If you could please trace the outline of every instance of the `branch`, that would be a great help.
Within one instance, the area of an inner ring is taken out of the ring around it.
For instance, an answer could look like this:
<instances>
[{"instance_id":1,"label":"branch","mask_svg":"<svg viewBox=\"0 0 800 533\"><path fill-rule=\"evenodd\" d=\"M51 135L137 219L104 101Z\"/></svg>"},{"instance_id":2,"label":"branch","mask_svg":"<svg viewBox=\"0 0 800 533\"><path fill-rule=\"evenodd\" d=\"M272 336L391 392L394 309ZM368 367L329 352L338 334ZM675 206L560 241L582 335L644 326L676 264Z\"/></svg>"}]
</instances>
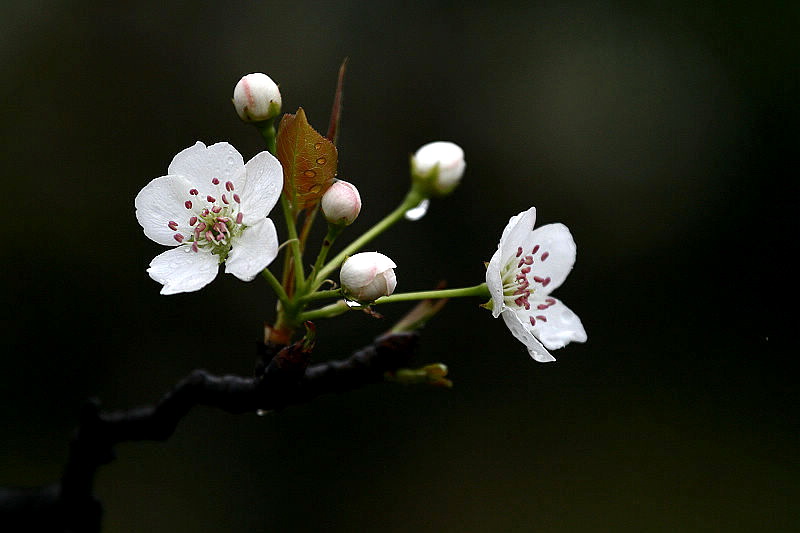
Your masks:
<instances>
[{"instance_id":1,"label":"branch","mask_svg":"<svg viewBox=\"0 0 800 533\"><path fill-rule=\"evenodd\" d=\"M100 532L102 507L93 495L93 484L97 468L115 459L113 446L121 441L168 440L184 416L196 405L215 407L234 414L284 408L290 405L307 402L323 394L348 391L369 384L383 381L385 373L408 365L418 340L417 333L387 333L346 359L309 366L311 343L299 342L291 346L261 345L260 362L252 378L229 375L215 376L203 370L195 370L183 379L154 406L139 407L125 411L101 412L97 401L90 401L82 411L78 428L70 447L69 457L60 483L33 489L0 489L0 530L9 531Z\"/></svg>"}]
</instances>

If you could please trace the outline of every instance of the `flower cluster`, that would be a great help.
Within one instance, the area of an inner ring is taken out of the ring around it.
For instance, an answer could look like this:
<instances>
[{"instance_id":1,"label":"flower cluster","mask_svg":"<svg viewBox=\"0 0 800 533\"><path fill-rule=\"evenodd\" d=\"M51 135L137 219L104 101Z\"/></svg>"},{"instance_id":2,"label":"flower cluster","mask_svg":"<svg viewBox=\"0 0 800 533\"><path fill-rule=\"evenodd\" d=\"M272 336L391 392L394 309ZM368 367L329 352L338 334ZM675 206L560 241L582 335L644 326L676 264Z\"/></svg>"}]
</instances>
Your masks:
<instances>
[{"instance_id":1,"label":"flower cluster","mask_svg":"<svg viewBox=\"0 0 800 533\"><path fill-rule=\"evenodd\" d=\"M484 283L468 288L394 294L397 284L396 263L380 252L359 252L368 242L405 216L414 221L425 214L430 198L448 195L459 185L466 167L463 149L452 142L439 141L423 145L410 159L410 191L398 208L339 252L333 259L326 258L337 237L358 218L363 202L354 184L335 178L338 153L330 139L320 136L307 122L303 111L285 117L276 133L274 122L281 108L281 96L276 84L265 74L248 74L235 86L233 104L241 119L257 126L269 148L246 162L230 144L223 142L207 146L200 142L176 154L165 175L151 180L135 198L136 217L149 239L172 248L153 258L147 273L162 286L162 295L197 291L212 281L224 263L225 271L247 282L262 274L271 285L281 303L275 325L269 330L276 340L287 343L301 323L334 316L350 310L401 301L471 296L490 299L486 305L495 317L501 317L513 335L524 344L535 361L554 361L550 351L572 342L584 342L588 337L577 315L551 293L563 283L575 263L576 245L567 227L561 224L549 224L535 229L535 207L511 217L488 264ZM268 215L281 197L289 237L285 242L286 255L281 281L268 268L280 251L277 231ZM329 227L311 271L303 258L310 226L320 208ZM329 306L307 309L317 301L327 298L340 300ZM328 277L338 268L340 287L324 288L336 284ZM301 231L295 226L302 213L305 224Z\"/></svg>"}]
</instances>

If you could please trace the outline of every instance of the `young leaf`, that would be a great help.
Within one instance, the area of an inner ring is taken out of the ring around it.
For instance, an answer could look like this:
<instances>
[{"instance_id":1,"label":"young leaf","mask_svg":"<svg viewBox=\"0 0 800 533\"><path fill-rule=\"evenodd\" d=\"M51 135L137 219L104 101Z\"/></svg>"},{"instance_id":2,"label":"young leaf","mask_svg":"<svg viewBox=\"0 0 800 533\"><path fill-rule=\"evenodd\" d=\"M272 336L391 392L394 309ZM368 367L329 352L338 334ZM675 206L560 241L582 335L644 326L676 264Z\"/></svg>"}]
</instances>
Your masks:
<instances>
[{"instance_id":1,"label":"young leaf","mask_svg":"<svg viewBox=\"0 0 800 533\"><path fill-rule=\"evenodd\" d=\"M304 110L300 107L295 115L285 114L280 123L277 136L277 157L283 166L284 176L284 192L291 204L292 211L295 216L303 209L312 209L320 200L323 194L332 183L336 173L338 158L337 149L333 143L313 129L308 122Z\"/></svg>"}]
</instances>

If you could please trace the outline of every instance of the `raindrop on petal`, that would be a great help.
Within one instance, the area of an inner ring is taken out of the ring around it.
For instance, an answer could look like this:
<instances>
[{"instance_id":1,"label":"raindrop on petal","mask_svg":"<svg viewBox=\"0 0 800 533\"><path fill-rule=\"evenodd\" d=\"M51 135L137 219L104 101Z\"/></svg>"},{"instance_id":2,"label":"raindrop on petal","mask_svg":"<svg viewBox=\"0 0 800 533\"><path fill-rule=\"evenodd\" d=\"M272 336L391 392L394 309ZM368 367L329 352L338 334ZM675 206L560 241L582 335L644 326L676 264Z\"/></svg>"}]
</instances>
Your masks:
<instances>
[{"instance_id":1,"label":"raindrop on petal","mask_svg":"<svg viewBox=\"0 0 800 533\"><path fill-rule=\"evenodd\" d=\"M417 206L410 209L405 212L405 218L412 221L416 221L424 217L427 212L430 203L427 198L421 201Z\"/></svg>"}]
</instances>

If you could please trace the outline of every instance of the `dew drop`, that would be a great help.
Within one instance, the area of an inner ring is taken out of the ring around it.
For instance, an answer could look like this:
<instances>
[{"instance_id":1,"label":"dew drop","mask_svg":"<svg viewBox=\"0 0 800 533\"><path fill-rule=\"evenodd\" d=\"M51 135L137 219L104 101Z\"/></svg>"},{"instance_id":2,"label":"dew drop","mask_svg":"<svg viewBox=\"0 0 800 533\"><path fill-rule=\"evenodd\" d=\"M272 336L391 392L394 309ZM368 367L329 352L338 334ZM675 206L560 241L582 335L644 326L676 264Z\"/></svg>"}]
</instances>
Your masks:
<instances>
[{"instance_id":1,"label":"dew drop","mask_svg":"<svg viewBox=\"0 0 800 533\"><path fill-rule=\"evenodd\" d=\"M317 159L316 162L319 165L324 165L326 162L326 158L322 157L321 157Z\"/></svg>"},{"instance_id":2,"label":"dew drop","mask_svg":"<svg viewBox=\"0 0 800 533\"><path fill-rule=\"evenodd\" d=\"M322 143L318 142L314 144L314 148L318 150L321 149L322 145Z\"/></svg>"},{"instance_id":3,"label":"dew drop","mask_svg":"<svg viewBox=\"0 0 800 533\"><path fill-rule=\"evenodd\" d=\"M322 185L318 184L313 184L309 189L309 193L313 194L317 194L321 191L322 187Z\"/></svg>"},{"instance_id":4,"label":"dew drop","mask_svg":"<svg viewBox=\"0 0 800 533\"><path fill-rule=\"evenodd\" d=\"M305 177L312 178L316 176L316 172L312 170L305 170L303 174Z\"/></svg>"},{"instance_id":5,"label":"dew drop","mask_svg":"<svg viewBox=\"0 0 800 533\"><path fill-rule=\"evenodd\" d=\"M423 199L417 206L410 209L405 212L405 218L412 221L416 221L424 217L427 212L430 203L428 199Z\"/></svg>"}]
</instances>

